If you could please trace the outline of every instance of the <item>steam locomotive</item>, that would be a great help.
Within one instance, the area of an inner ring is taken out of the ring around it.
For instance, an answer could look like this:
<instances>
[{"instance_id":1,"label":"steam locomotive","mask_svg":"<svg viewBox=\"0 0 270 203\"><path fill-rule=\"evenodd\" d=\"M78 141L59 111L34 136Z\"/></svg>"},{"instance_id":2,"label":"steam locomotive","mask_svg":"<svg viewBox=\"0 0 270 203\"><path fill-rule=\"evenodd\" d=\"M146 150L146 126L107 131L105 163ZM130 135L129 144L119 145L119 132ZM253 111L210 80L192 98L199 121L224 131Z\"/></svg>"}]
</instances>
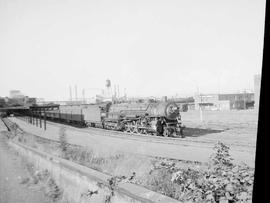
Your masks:
<instances>
[{"instance_id":1,"label":"steam locomotive","mask_svg":"<svg viewBox=\"0 0 270 203\"><path fill-rule=\"evenodd\" d=\"M136 103L127 103L113 104L109 102L108 103L85 105L60 105L58 110L47 111L46 114L47 119L56 120L64 122L81 124L92 127L97 127L106 129L145 134L156 134L158 129L162 129L162 135L164 136L175 137L180 136L184 137L183 132L184 126L181 121L180 111L178 106L173 102L158 102Z\"/></svg>"}]
</instances>

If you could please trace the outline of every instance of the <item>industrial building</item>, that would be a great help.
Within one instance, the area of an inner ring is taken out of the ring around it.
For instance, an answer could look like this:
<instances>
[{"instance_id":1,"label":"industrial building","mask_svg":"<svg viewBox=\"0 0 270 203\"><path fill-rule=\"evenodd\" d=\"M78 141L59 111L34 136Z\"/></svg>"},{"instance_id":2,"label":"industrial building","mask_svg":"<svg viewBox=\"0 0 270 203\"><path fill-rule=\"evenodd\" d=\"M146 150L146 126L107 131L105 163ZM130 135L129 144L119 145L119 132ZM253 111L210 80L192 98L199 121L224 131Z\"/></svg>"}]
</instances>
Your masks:
<instances>
[{"instance_id":1,"label":"industrial building","mask_svg":"<svg viewBox=\"0 0 270 203\"><path fill-rule=\"evenodd\" d=\"M179 98L171 100L173 101L179 106L181 111L185 111L184 112L189 110L193 110L195 109L194 98L192 97L189 97L185 98Z\"/></svg>"},{"instance_id":2,"label":"industrial building","mask_svg":"<svg viewBox=\"0 0 270 203\"><path fill-rule=\"evenodd\" d=\"M0 108L5 106L6 104L5 98L0 97Z\"/></svg>"},{"instance_id":3,"label":"industrial building","mask_svg":"<svg viewBox=\"0 0 270 203\"><path fill-rule=\"evenodd\" d=\"M11 89L9 98L13 99L24 98L24 96L21 92L20 90L12 90Z\"/></svg>"},{"instance_id":4,"label":"industrial building","mask_svg":"<svg viewBox=\"0 0 270 203\"><path fill-rule=\"evenodd\" d=\"M17 90L11 90L9 94L9 97L0 97L0 107L9 107L22 106L26 107L31 106L36 104L36 98L32 97L29 97L22 94L21 91Z\"/></svg>"},{"instance_id":5,"label":"industrial building","mask_svg":"<svg viewBox=\"0 0 270 203\"><path fill-rule=\"evenodd\" d=\"M248 93L244 92L244 93L224 94L198 94L194 96L195 104L195 109L197 110L201 108L203 109L212 110L223 110L240 109L244 109L253 108L254 106L254 93Z\"/></svg>"}]
</instances>

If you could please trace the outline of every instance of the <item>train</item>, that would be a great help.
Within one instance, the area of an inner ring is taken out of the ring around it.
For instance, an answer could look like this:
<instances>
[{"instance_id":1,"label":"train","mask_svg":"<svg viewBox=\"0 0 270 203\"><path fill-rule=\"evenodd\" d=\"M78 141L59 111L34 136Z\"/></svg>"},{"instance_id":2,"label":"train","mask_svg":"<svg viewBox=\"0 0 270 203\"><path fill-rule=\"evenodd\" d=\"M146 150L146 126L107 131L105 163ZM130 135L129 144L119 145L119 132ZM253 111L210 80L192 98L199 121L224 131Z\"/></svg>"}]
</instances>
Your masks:
<instances>
[{"instance_id":1,"label":"train","mask_svg":"<svg viewBox=\"0 0 270 203\"><path fill-rule=\"evenodd\" d=\"M159 129L162 129L161 136L170 137L184 137L183 131L185 127L181 121L180 108L173 102L153 102L131 103L122 103L114 104L110 102L104 102L106 103L81 105L60 105L59 109L42 112L42 117L46 116L46 119L50 120L83 125L87 126L133 133L156 135Z\"/></svg>"}]
</instances>

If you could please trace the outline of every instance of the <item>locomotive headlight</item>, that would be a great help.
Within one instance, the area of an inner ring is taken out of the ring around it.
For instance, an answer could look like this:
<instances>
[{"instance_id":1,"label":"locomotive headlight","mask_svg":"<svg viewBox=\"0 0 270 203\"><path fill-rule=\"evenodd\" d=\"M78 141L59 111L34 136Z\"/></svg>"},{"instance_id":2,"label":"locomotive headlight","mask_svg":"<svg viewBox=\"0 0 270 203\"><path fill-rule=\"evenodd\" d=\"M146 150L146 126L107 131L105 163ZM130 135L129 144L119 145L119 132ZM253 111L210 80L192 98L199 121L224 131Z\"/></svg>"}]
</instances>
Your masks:
<instances>
[{"instance_id":1,"label":"locomotive headlight","mask_svg":"<svg viewBox=\"0 0 270 203\"><path fill-rule=\"evenodd\" d=\"M178 107L176 106L171 105L170 107L169 105L168 111L169 109L169 113L174 113L178 111Z\"/></svg>"}]
</instances>

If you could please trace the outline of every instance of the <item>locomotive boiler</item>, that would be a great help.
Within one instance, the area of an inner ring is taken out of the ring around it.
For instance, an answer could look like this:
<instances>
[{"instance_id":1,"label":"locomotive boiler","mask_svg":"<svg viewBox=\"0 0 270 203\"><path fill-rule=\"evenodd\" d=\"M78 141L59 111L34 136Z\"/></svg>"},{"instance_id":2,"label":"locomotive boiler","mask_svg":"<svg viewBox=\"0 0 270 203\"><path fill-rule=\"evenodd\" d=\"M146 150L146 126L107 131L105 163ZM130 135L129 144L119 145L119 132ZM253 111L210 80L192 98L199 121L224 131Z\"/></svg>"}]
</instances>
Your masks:
<instances>
[{"instance_id":1,"label":"locomotive boiler","mask_svg":"<svg viewBox=\"0 0 270 203\"><path fill-rule=\"evenodd\" d=\"M158 102L156 103L129 103L113 104L107 109L106 116L103 117L102 120L104 128L113 129L135 133L152 134L156 134L157 128L158 120L162 121L162 126L163 130L162 134L165 136L176 136L183 135L183 129L184 127L181 122L180 111L178 106L173 102Z\"/></svg>"}]
</instances>

